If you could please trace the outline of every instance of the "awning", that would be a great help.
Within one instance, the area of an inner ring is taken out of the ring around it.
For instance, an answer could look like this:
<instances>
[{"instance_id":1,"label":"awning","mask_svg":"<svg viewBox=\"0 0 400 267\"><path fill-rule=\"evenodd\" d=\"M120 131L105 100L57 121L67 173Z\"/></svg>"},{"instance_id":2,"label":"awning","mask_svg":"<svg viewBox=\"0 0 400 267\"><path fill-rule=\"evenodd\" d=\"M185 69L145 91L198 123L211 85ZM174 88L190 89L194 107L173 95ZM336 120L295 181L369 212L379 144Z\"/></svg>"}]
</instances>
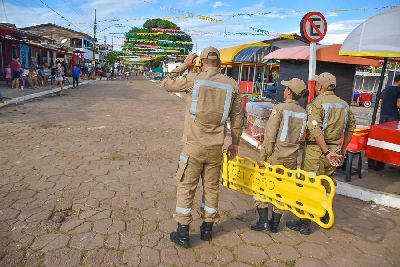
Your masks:
<instances>
[{"instance_id":1,"label":"awning","mask_svg":"<svg viewBox=\"0 0 400 267\"><path fill-rule=\"evenodd\" d=\"M249 47L242 50L234 57L234 62L257 62L257 60L254 60L257 55L257 53L261 53L262 51L270 48L270 46L258 46L254 47ZM265 54L269 53L269 50L265 52Z\"/></svg>"},{"instance_id":2,"label":"awning","mask_svg":"<svg viewBox=\"0 0 400 267\"><path fill-rule=\"evenodd\" d=\"M379 60L373 59L363 58L348 56L340 56L339 52L341 45L339 44L335 44L333 45L317 45L317 61L318 61L347 64L373 66L377 67L381 65ZM272 59L277 60L298 60L309 61L309 46L301 46L299 47L283 48L275 51L271 53L264 57L264 60L267 61Z\"/></svg>"},{"instance_id":3,"label":"awning","mask_svg":"<svg viewBox=\"0 0 400 267\"><path fill-rule=\"evenodd\" d=\"M345 40L340 50L340 55L376 57L400 58L400 7L394 7L396 8L391 8L384 12L374 16L368 19L352 31Z\"/></svg>"},{"instance_id":4,"label":"awning","mask_svg":"<svg viewBox=\"0 0 400 267\"><path fill-rule=\"evenodd\" d=\"M231 64L236 61L234 59L237 54L243 50L247 48L254 47L264 47L269 46L271 45L263 42L258 42L256 43L245 44L241 45L227 48L224 48L220 49L220 53L221 63L222 64L226 65Z\"/></svg>"}]
</instances>

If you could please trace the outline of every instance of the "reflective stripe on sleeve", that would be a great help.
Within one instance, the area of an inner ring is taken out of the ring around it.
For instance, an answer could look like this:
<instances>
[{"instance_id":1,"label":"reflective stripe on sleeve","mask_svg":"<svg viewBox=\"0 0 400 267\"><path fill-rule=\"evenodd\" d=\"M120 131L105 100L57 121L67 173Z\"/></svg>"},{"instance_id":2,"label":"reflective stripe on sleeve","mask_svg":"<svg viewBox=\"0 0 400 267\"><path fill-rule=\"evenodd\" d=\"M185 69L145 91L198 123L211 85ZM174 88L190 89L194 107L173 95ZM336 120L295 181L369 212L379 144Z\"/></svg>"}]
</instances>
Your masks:
<instances>
[{"instance_id":1,"label":"reflective stripe on sleeve","mask_svg":"<svg viewBox=\"0 0 400 267\"><path fill-rule=\"evenodd\" d=\"M324 110L324 115L322 131L324 131L327 129L330 112L331 109L343 109L345 114L344 123L344 130L346 127L348 116L348 107L345 105L341 103L323 103L322 106Z\"/></svg>"},{"instance_id":2,"label":"reflective stripe on sleeve","mask_svg":"<svg viewBox=\"0 0 400 267\"><path fill-rule=\"evenodd\" d=\"M284 110L283 113L284 120L283 123L282 131L280 137L280 141L283 142L286 140L289 128L289 117L293 117L296 118L301 119L303 120L303 124L301 129L300 138L303 134L305 129L305 126L307 115L308 114L300 112L296 112L289 110Z\"/></svg>"}]
</instances>

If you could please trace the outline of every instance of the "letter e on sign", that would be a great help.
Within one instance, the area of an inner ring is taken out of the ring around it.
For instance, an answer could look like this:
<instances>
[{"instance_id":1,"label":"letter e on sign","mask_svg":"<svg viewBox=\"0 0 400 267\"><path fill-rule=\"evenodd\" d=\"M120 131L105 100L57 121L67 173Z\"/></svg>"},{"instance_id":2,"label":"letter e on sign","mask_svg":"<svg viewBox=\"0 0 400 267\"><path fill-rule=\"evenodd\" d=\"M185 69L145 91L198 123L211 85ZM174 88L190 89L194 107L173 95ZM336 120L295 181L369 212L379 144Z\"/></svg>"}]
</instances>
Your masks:
<instances>
[{"instance_id":1,"label":"letter e on sign","mask_svg":"<svg viewBox=\"0 0 400 267\"><path fill-rule=\"evenodd\" d=\"M301 35L310 42L318 42L322 40L325 36L327 32L327 22L324 16L319 12L310 12L305 15L301 21L300 26Z\"/></svg>"}]
</instances>

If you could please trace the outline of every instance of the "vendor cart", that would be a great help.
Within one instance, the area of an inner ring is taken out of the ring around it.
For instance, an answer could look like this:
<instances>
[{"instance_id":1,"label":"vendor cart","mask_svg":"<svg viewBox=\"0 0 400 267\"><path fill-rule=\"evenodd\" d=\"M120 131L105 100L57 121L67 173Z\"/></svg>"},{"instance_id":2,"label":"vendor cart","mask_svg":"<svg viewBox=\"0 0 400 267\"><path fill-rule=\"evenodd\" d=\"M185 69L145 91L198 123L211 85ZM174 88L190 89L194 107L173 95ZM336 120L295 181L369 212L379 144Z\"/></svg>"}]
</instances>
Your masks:
<instances>
[{"instance_id":1,"label":"vendor cart","mask_svg":"<svg viewBox=\"0 0 400 267\"><path fill-rule=\"evenodd\" d=\"M368 167L377 170L382 170L386 164L391 164L396 166L400 166L400 121L395 121L374 125L377 113L379 100L380 99L388 60L399 60L400 56L400 48L399 44L400 38L400 33L399 29L400 23L400 7L393 7L382 13L368 19L352 31L345 40L342 46L339 54L342 55L366 57L371 57L383 59L383 64L372 118L370 131L366 148L366 156L368 159Z\"/></svg>"}]
</instances>

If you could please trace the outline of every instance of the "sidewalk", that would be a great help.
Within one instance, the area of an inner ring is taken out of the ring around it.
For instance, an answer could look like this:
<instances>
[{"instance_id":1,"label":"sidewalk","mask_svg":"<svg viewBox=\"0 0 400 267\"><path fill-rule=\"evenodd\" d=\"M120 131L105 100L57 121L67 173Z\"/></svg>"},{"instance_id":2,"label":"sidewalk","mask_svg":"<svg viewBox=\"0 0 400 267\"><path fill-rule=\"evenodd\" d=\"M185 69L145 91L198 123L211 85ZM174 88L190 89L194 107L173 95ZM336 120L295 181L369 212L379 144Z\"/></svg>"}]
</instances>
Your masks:
<instances>
[{"instance_id":1,"label":"sidewalk","mask_svg":"<svg viewBox=\"0 0 400 267\"><path fill-rule=\"evenodd\" d=\"M9 87L3 82L0 86L0 91L4 97L3 102L0 102L0 108L11 104L15 104L23 102L32 99L50 94L53 94L58 92L62 89L54 84L55 85L40 86L39 88L35 89L26 88L22 89L13 89ZM68 82L64 83L64 89L67 90L72 87L72 79L68 78ZM80 80L79 85L87 84L89 80Z\"/></svg>"}]
</instances>

